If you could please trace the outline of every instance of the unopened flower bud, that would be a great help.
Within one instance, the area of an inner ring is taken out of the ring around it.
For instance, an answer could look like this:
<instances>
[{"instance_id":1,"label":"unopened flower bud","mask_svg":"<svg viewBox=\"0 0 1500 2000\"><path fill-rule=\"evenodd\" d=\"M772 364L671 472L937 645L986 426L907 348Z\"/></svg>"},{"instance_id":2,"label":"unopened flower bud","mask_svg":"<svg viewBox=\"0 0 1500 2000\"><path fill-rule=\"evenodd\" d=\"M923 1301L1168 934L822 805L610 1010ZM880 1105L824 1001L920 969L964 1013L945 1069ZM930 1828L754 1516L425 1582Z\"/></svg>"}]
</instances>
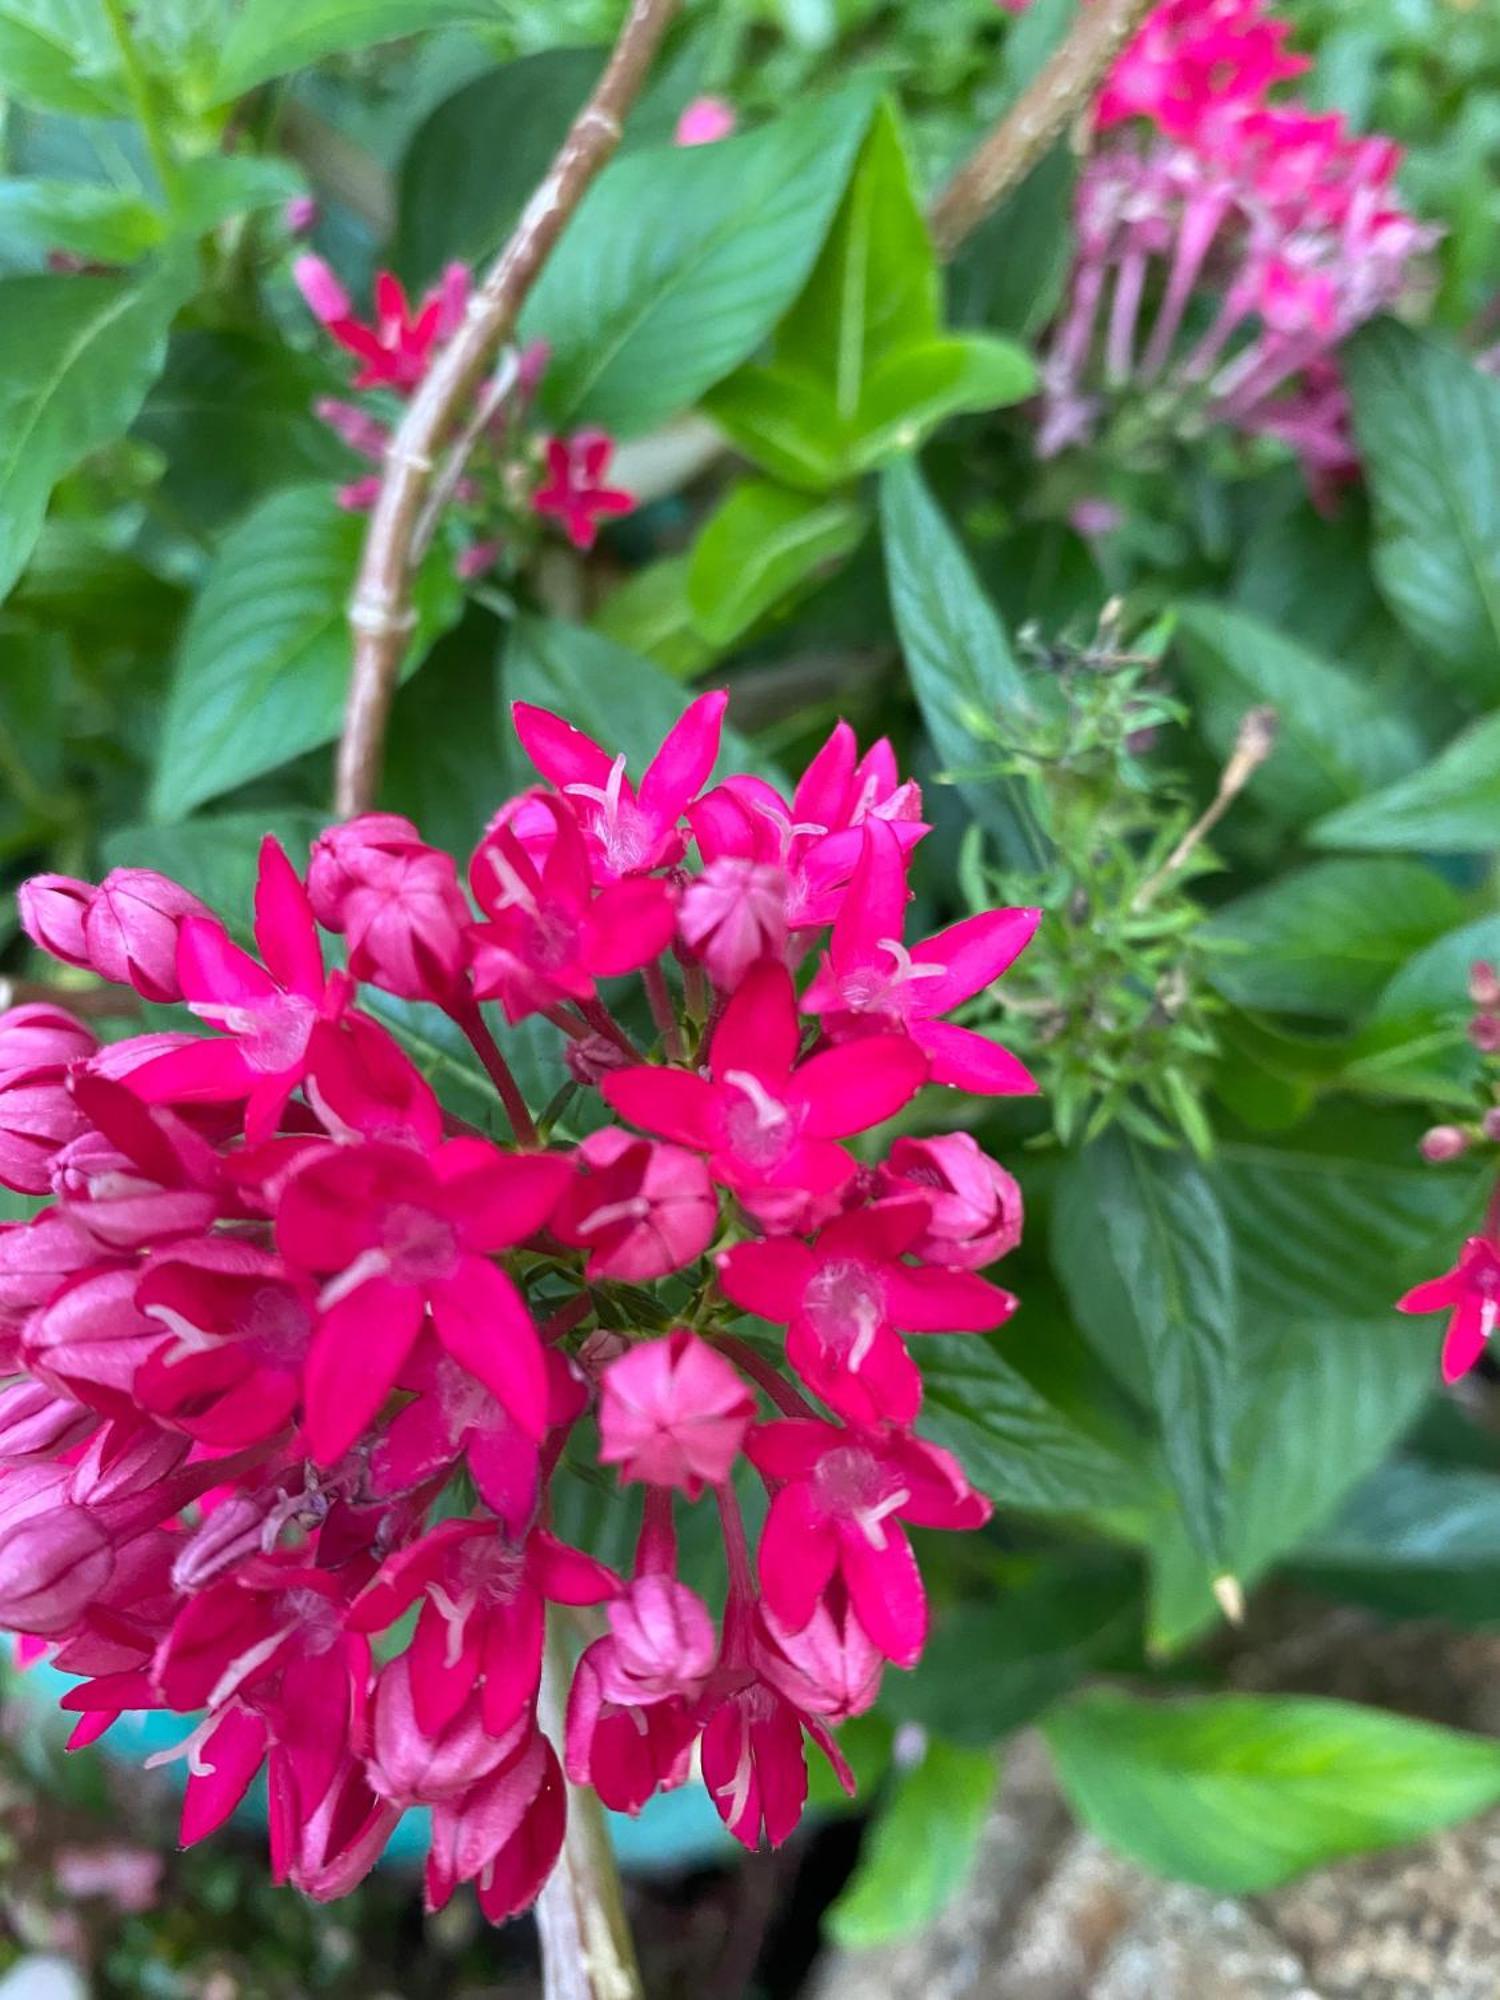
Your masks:
<instances>
[{"instance_id":1,"label":"unopened flower bud","mask_svg":"<svg viewBox=\"0 0 1500 2000\"><path fill-rule=\"evenodd\" d=\"M320 924L349 938L349 971L354 975L402 998L443 1002L454 995L469 961L468 930L472 918L451 857L423 843L412 825L397 815L374 813L329 831L315 844L309 867L309 896Z\"/></svg>"},{"instance_id":2,"label":"unopened flower bud","mask_svg":"<svg viewBox=\"0 0 1500 2000\"><path fill-rule=\"evenodd\" d=\"M1482 1134L1485 1140L1492 1142L1500 1142L1500 1106L1492 1106L1484 1115L1481 1126Z\"/></svg>"},{"instance_id":3,"label":"unopened flower bud","mask_svg":"<svg viewBox=\"0 0 1500 2000\"><path fill-rule=\"evenodd\" d=\"M189 916L213 920L207 906L180 885L152 870L118 868L105 877L90 903L84 919L84 938L90 966L105 980L132 986L143 998L155 1002L172 1002L183 998L177 971L177 946L180 924Z\"/></svg>"},{"instance_id":4,"label":"unopened flower bud","mask_svg":"<svg viewBox=\"0 0 1500 2000\"><path fill-rule=\"evenodd\" d=\"M680 1488L695 1499L705 1484L719 1484L729 1475L754 1414L754 1402L732 1364L685 1328L637 1347L611 1365L604 1375L599 1414L601 1463L621 1466L621 1478Z\"/></svg>"},{"instance_id":5,"label":"unopened flower bud","mask_svg":"<svg viewBox=\"0 0 1500 2000\"><path fill-rule=\"evenodd\" d=\"M950 1268L977 1269L1005 1255L1019 1243L1022 1229L1022 1196L1017 1182L966 1133L953 1133L925 1140L902 1138L893 1145L882 1181L883 1193L898 1195L920 1191L930 1202L931 1216L926 1232L911 1247L913 1255Z\"/></svg>"},{"instance_id":6,"label":"unopened flower bud","mask_svg":"<svg viewBox=\"0 0 1500 2000\"><path fill-rule=\"evenodd\" d=\"M91 964L84 934L84 917L96 893L94 885L69 877L55 874L34 876L22 884L16 895L21 923L30 939L42 950L63 963L86 969Z\"/></svg>"},{"instance_id":7,"label":"unopened flower bud","mask_svg":"<svg viewBox=\"0 0 1500 2000\"><path fill-rule=\"evenodd\" d=\"M0 1533L0 1626L45 1638L65 1631L104 1588L114 1569L114 1553L110 1538L91 1513L79 1506L60 1505L15 1523Z\"/></svg>"},{"instance_id":8,"label":"unopened flower bud","mask_svg":"<svg viewBox=\"0 0 1500 2000\"><path fill-rule=\"evenodd\" d=\"M1469 1038L1473 1046L1483 1054L1493 1054L1500 1050L1500 1014L1481 1012L1473 1017L1469 1025Z\"/></svg>"},{"instance_id":9,"label":"unopened flower bud","mask_svg":"<svg viewBox=\"0 0 1500 2000\"><path fill-rule=\"evenodd\" d=\"M736 129L738 120L734 107L721 97L702 94L687 105L678 119L674 134L674 143L680 147L690 147L718 142L732 135Z\"/></svg>"},{"instance_id":10,"label":"unopened flower bud","mask_svg":"<svg viewBox=\"0 0 1500 2000\"><path fill-rule=\"evenodd\" d=\"M1468 984L1469 996L1475 1007L1484 1010L1500 1009L1500 976L1491 962L1481 960L1473 963L1470 970Z\"/></svg>"},{"instance_id":11,"label":"unopened flower bud","mask_svg":"<svg viewBox=\"0 0 1500 2000\"><path fill-rule=\"evenodd\" d=\"M613 1040L601 1034L593 1033L567 1042L563 1056L570 1075L574 1081L588 1087L597 1087L604 1076L631 1066L634 1058Z\"/></svg>"},{"instance_id":12,"label":"unopened flower bud","mask_svg":"<svg viewBox=\"0 0 1500 2000\"><path fill-rule=\"evenodd\" d=\"M1469 1135L1460 1128L1452 1125L1440 1125L1429 1129L1424 1135L1420 1143L1420 1151L1423 1158L1430 1163L1442 1163L1456 1158L1466 1151L1470 1143Z\"/></svg>"},{"instance_id":13,"label":"unopened flower bud","mask_svg":"<svg viewBox=\"0 0 1500 2000\"><path fill-rule=\"evenodd\" d=\"M601 1676L606 1698L628 1704L646 1704L679 1696L696 1697L714 1667L718 1653L718 1634L708 1609L692 1590L668 1575L650 1574L637 1577L606 1609L616 1645L601 1660Z\"/></svg>"}]
</instances>

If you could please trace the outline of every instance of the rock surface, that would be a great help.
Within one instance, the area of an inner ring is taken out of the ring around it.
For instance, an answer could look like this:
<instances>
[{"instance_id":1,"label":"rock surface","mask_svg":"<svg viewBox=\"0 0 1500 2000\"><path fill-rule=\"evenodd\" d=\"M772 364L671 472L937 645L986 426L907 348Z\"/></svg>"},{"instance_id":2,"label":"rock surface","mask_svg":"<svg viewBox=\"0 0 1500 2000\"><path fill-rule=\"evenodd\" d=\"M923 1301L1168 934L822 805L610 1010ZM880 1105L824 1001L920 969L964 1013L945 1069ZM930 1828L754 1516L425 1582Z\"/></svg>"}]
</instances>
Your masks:
<instances>
[{"instance_id":1,"label":"rock surface","mask_svg":"<svg viewBox=\"0 0 1500 2000\"><path fill-rule=\"evenodd\" d=\"M815 1979L812 2000L1493 2000L1500 1991L1500 1810L1415 1847L1343 1863L1259 1898L1231 1899L1147 1876L1071 1824L1038 1739L1024 1736L1014 1744L970 1879L933 1927L894 1950L834 1956ZM1315 1614L1295 1603L1282 1609L1227 1666L1229 1684L1248 1690L1327 1694L1369 1702L1481 1732L1500 1733L1500 1638L1418 1625L1384 1628L1359 1613Z\"/></svg>"}]
</instances>

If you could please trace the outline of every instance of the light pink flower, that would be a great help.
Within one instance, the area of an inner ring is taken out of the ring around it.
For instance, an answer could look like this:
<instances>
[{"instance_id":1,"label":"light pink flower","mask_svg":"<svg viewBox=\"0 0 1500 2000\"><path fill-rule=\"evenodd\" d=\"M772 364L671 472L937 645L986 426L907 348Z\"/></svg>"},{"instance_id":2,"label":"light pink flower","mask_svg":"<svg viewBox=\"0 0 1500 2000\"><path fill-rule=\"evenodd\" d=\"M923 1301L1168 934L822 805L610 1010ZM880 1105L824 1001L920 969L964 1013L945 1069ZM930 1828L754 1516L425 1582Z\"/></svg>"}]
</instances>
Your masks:
<instances>
[{"instance_id":1,"label":"light pink flower","mask_svg":"<svg viewBox=\"0 0 1500 2000\"><path fill-rule=\"evenodd\" d=\"M643 1343L610 1364L604 1373L599 1412L601 1463L620 1466L622 1478L682 1489L691 1498L728 1477L754 1414L755 1404L731 1364L684 1328L665 1338Z\"/></svg>"}]
</instances>

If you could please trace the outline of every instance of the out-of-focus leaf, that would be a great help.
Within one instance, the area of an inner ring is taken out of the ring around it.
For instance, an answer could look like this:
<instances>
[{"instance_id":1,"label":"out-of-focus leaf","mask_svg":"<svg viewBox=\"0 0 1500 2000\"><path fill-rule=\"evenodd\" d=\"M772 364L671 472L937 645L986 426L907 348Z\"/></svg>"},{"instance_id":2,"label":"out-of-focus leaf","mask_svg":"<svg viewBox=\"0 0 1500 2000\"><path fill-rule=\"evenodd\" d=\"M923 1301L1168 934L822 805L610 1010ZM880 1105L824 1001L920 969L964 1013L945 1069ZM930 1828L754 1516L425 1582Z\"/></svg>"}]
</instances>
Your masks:
<instances>
[{"instance_id":1,"label":"out-of-focus leaf","mask_svg":"<svg viewBox=\"0 0 1500 2000\"><path fill-rule=\"evenodd\" d=\"M1100 1689L1076 1698L1053 1713L1044 1727L1068 1799L1091 1830L1154 1872L1234 1895L1262 1892L1313 1866L1413 1839L1464 1819L1500 1799L1500 1744L1369 1708L1317 1699L1235 1695L1156 1703Z\"/></svg>"},{"instance_id":2,"label":"out-of-focus leaf","mask_svg":"<svg viewBox=\"0 0 1500 2000\"><path fill-rule=\"evenodd\" d=\"M156 870L190 890L218 914L238 937L250 937L260 844L267 834L275 835L299 870L305 867L309 848L323 822L318 814L279 807L265 811L206 815L169 825L147 823L112 829L101 845L103 867L143 867Z\"/></svg>"},{"instance_id":3,"label":"out-of-focus leaf","mask_svg":"<svg viewBox=\"0 0 1500 2000\"><path fill-rule=\"evenodd\" d=\"M1339 1516L1298 1550L1296 1571L1324 1593L1353 1598L1385 1613L1488 1625L1500 1624L1500 1477L1475 1468L1433 1465L1406 1457L1381 1468L1352 1494Z\"/></svg>"},{"instance_id":4,"label":"out-of-focus leaf","mask_svg":"<svg viewBox=\"0 0 1500 2000\"><path fill-rule=\"evenodd\" d=\"M57 249L100 262L128 264L162 241L166 218L137 192L104 184L35 178L0 179L0 228L8 250L25 248L42 255Z\"/></svg>"},{"instance_id":5,"label":"out-of-focus leaf","mask_svg":"<svg viewBox=\"0 0 1500 2000\"><path fill-rule=\"evenodd\" d=\"M200 804L335 738L344 713L350 662L347 605L364 533L364 522L337 509L326 487L284 488L258 507L226 536L184 630L164 725L151 805L156 817L175 820ZM406 655L405 672L416 671L432 641L457 616L462 601L447 549L439 544L428 557L413 594L418 619Z\"/></svg>"},{"instance_id":6,"label":"out-of-focus leaf","mask_svg":"<svg viewBox=\"0 0 1500 2000\"><path fill-rule=\"evenodd\" d=\"M1057 1191L1053 1258L1079 1324L1108 1366L1145 1398L1158 1423L1164 1457L1189 1533L1214 1571L1229 1568L1230 1454L1240 1355L1239 1306L1230 1233L1212 1183L1202 1170L1177 1156L1150 1151L1117 1131L1096 1141L1067 1163Z\"/></svg>"},{"instance_id":7,"label":"out-of-focus leaf","mask_svg":"<svg viewBox=\"0 0 1500 2000\"><path fill-rule=\"evenodd\" d=\"M472 23L497 22L497 9L487 0L248 0L238 11L223 48L212 94L214 102L225 102L274 77L308 66L332 54L365 49L389 40L437 28Z\"/></svg>"},{"instance_id":8,"label":"out-of-focus leaf","mask_svg":"<svg viewBox=\"0 0 1500 2000\"><path fill-rule=\"evenodd\" d=\"M107 19L95 0L0 0L0 93L52 110L87 117L112 116L128 104Z\"/></svg>"},{"instance_id":9,"label":"out-of-focus leaf","mask_svg":"<svg viewBox=\"0 0 1500 2000\"><path fill-rule=\"evenodd\" d=\"M1319 820L1309 836L1318 846L1451 853L1487 850L1500 843L1500 716L1499 712L1471 725L1422 769Z\"/></svg>"},{"instance_id":10,"label":"out-of-focus leaf","mask_svg":"<svg viewBox=\"0 0 1500 2000\"><path fill-rule=\"evenodd\" d=\"M851 500L815 498L762 480L736 486L705 526L695 546L687 579L688 599L697 628L714 646L726 646L809 582L821 569L851 551L866 528L866 514Z\"/></svg>"},{"instance_id":11,"label":"out-of-focus leaf","mask_svg":"<svg viewBox=\"0 0 1500 2000\"><path fill-rule=\"evenodd\" d=\"M143 278L30 276L0 280L0 598L10 589L34 546L54 483L88 454L117 438L132 421L163 362L168 325L193 281L186 264L175 260Z\"/></svg>"},{"instance_id":12,"label":"out-of-focus leaf","mask_svg":"<svg viewBox=\"0 0 1500 2000\"><path fill-rule=\"evenodd\" d=\"M871 91L862 83L792 111L757 131L706 147L645 149L618 158L592 189L550 260L522 320L523 336L547 340L552 355L542 393L549 415L558 426L591 423L628 435L639 434L693 403L753 351L799 291L821 246L871 113Z\"/></svg>"},{"instance_id":13,"label":"out-of-focus leaf","mask_svg":"<svg viewBox=\"0 0 1500 2000\"><path fill-rule=\"evenodd\" d=\"M937 1739L929 1740L919 1763L898 1775L865 1842L856 1872L827 1913L830 1936L845 1949L866 1949L898 1939L930 1922L960 1891L976 1850L999 1773L991 1751L967 1749Z\"/></svg>"},{"instance_id":14,"label":"out-of-focus leaf","mask_svg":"<svg viewBox=\"0 0 1500 2000\"><path fill-rule=\"evenodd\" d=\"M1453 347L1391 320L1368 327L1351 343L1346 362L1359 444L1377 520L1374 562L1379 583L1398 617L1452 679L1488 706L1500 690L1500 384Z\"/></svg>"},{"instance_id":15,"label":"out-of-focus leaf","mask_svg":"<svg viewBox=\"0 0 1500 2000\"><path fill-rule=\"evenodd\" d=\"M1465 914L1461 898L1438 874L1414 861L1396 858L1321 861L1280 877L1230 903L1204 924L1199 936L1215 950L1211 976L1218 989L1241 1006L1336 1017L1356 1013L1371 1003L1404 962L1458 923Z\"/></svg>"},{"instance_id":16,"label":"out-of-focus leaf","mask_svg":"<svg viewBox=\"0 0 1500 2000\"><path fill-rule=\"evenodd\" d=\"M1343 667L1312 652L1245 613L1201 602L1180 607L1176 631L1188 678L1199 701L1198 718L1212 749L1227 758L1244 714L1253 705L1270 703L1277 711L1277 738L1272 756L1251 781L1249 794L1282 823L1295 825L1349 801L1414 767L1422 751L1415 729L1382 696Z\"/></svg>"}]
</instances>

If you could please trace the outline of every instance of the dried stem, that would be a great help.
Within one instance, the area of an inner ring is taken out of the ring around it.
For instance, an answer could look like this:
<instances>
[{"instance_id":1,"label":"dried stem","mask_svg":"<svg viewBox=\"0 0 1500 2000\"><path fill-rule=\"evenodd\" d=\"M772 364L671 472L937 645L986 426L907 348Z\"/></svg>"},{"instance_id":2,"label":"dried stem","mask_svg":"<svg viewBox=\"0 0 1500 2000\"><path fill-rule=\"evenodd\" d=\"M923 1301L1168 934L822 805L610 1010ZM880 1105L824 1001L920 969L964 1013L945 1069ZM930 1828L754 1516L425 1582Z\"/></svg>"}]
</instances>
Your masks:
<instances>
[{"instance_id":1,"label":"dried stem","mask_svg":"<svg viewBox=\"0 0 1500 2000\"><path fill-rule=\"evenodd\" d=\"M402 417L388 449L348 617L354 644L347 713L337 761L336 810L345 817L369 809L376 796L389 713L401 662L415 622L410 595L426 501L438 471L439 456L493 360L514 330L523 303L582 197L619 144L625 119L681 0L633 0L606 69L506 246L475 293L459 329L440 352ZM441 477L456 480L458 471L450 460Z\"/></svg>"},{"instance_id":2,"label":"dried stem","mask_svg":"<svg viewBox=\"0 0 1500 2000\"><path fill-rule=\"evenodd\" d=\"M940 255L947 258L1026 176L1095 93L1109 67L1154 4L1154 0L1082 0L1073 29L1033 81L951 178L930 210L930 226Z\"/></svg>"},{"instance_id":3,"label":"dried stem","mask_svg":"<svg viewBox=\"0 0 1500 2000\"><path fill-rule=\"evenodd\" d=\"M1168 881L1179 871L1221 819L1275 747L1278 719L1276 710L1268 705L1250 709L1242 719L1233 751L1223 771L1213 800L1173 849L1165 861L1135 892L1130 905L1132 913L1144 910Z\"/></svg>"},{"instance_id":4,"label":"dried stem","mask_svg":"<svg viewBox=\"0 0 1500 2000\"><path fill-rule=\"evenodd\" d=\"M591 1789L568 1784L567 1828L563 1852L536 1905L535 1914L542 1947L544 2000L643 2000L643 1989L623 1908L618 1873L599 1801ZM550 1618L539 1705L540 1723L561 1754L570 1671L555 1612Z\"/></svg>"}]
</instances>

